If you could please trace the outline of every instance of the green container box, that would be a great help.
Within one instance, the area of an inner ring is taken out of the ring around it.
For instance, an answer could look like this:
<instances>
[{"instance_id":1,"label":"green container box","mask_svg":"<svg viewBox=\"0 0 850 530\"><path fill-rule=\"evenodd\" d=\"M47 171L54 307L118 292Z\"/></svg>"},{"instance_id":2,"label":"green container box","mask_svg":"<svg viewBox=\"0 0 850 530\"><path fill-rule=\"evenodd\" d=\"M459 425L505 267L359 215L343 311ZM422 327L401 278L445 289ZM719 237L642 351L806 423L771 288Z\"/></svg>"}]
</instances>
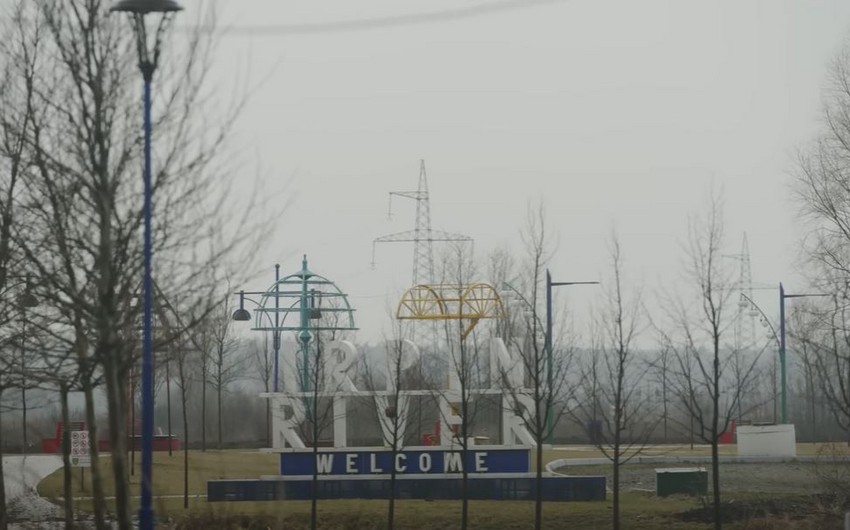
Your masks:
<instances>
[{"instance_id":1,"label":"green container box","mask_svg":"<svg viewBox=\"0 0 850 530\"><path fill-rule=\"evenodd\" d=\"M706 495L708 488L708 474L705 468L661 468L656 470L656 492L657 496L666 496L676 494L683 494L695 496L700 495Z\"/></svg>"}]
</instances>

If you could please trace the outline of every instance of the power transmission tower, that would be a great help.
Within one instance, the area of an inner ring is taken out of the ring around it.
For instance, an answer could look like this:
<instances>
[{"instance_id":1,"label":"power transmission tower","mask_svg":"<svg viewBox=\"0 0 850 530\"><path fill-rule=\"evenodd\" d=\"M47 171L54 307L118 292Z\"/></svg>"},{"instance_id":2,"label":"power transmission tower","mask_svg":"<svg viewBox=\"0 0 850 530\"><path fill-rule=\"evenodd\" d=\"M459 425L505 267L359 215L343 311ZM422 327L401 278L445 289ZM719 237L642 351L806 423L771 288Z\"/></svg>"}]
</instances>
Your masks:
<instances>
[{"instance_id":1,"label":"power transmission tower","mask_svg":"<svg viewBox=\"0 0 850 530\"><path fill-rule=\"evenodd\" d=\"M386 235L373 240L372 267L375 267L376 243L388 243L413 242L414 248L412 274L412 286L435 284L433 257L433 242L470 242L474 241L469 236L431 229L430 200L424 160L420 160L420 171L417 191L400 191L390 192L389 197L388 217L392 216L392 200L393 196L416 200L416 213L415 226L413 230ZM427 345L427 349L436 350L438 330L436 322L431 322L429 331L423 330L423 323L414 323L406 328L408 336L413 342L421 347Z\"/></svg>"},{"instance_id":2,"label":"power transmission tower","mask_svg":"<svg viewBox=\"0 0 850 530\"><path fill-rule=\"evenodd\" d=\"M433 242L473 242L472 238L465 235L446 232L432 229L431 225L429 192L424 160L420 160L420 173L417 191L400 191L390 192L388 216L392 214L392 200L393 196L416 200L416 212L415 229L387 235L376 238L373 242L372 265L374 269L376 244L381 243L414 242L412 281L412 286L430 284L434 283Z\"/></svg>"},{"instance_id":3,"label":"power transmission tower","mask_svg":"<svg viewBox=\"0 0 850 530\"><path fill-rule=\"evenodd\" d=\"M758 313L750 307L749 303L742 298L739 303L736 318L734 332L735 346L737 350L755 348L755 324ZM746 231L743 235L741 253L728 256L740 261L739 280L736 287L739 292L745 295L751 300L753 299L753 288L750 255Z\"/></svg>"}]
</instances>

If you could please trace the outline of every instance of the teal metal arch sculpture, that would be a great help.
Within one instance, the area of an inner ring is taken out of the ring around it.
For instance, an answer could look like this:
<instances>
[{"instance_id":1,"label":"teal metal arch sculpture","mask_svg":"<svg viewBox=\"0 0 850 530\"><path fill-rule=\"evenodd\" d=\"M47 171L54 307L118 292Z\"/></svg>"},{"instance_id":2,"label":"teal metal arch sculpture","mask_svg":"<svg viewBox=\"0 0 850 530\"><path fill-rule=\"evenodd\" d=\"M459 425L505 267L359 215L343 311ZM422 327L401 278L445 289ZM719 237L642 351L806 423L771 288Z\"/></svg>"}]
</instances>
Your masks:
<instances>
[{"instance_id":1,"label":"teal metal arch sculpture","mask_svg":"<svg viewBox=\"0 0 850 530\"><path fill-rule=\"evenodd\" d=\"M262 294L255 312L255 320L253 330L279 333L285 331L295 332L303 358L301 380L301 391L308 391L309 347L314 332L331 331L353 331L358 329L355 324L354 315L355 309L351 307L348 297L334 282L309 270L306 255L303 257L301 270L277 280ZM286 321L293 312L299 316L297 322Z\"/></svg>"}]
</instances>

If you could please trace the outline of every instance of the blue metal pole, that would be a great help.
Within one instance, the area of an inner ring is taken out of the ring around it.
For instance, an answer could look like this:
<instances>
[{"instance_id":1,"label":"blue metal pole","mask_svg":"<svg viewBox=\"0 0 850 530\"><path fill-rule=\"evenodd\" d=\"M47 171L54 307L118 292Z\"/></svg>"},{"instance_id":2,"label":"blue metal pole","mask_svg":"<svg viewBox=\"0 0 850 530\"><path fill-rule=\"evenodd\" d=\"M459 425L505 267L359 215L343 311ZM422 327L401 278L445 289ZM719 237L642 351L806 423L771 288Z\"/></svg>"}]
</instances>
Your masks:
<instances>
[{"instance_id":1,"label":"blue metal pole","mask_svg":"<svg viewBox=\"0 0 850 530\"><path fill-rule=\"evenodd\" d=\"M547 368L547 391L552 398L551 394L553 391L553 375L552 371L553 355L553 347L552 340L553 328L552 287L552 283L550 271L547 268L546 273L546 326L544 344ZM551 403L552 399L547 399L546 402L547 407L546 412L546 433L547 443L552 444L553 430L553 419Z\"/></svg>"},{"instance_id":2,"label":"blue metal pole","mask_svg":"<svg viewBox=\"0 0 850 530\"><path fill-rule=\"evenodd\" d=\"M274 360L274 373L273 386L274 392L279 392L279 361L280 339L280 332L278 329L280 325L279 320L279 298L280 265L276 263L275 268L275 330L273 334Z\"/></svg>"},{"instance_id":3,"label":"blue metal pole","mask_svg":"<svg viewBox=\"0 0 850 530\"><path fill-rule=\"evenodd\" d=\"M151 113L151 88L153 73L153 64L144 64L142 68L144 80L144 172L143 176L144 188L143 220L144 224L143 257L143 324L142 379L142 435L141 458L142 462L141 499L139 511L139 530L150 530L154 528L154 514L152 506L152 459L154 396L153 324L152 320L153 306L152 262L153 249L152 242L152 198L151 143L152 130Z\"/></svg>"},{"instance_id":4,"label":"blue metal pole","mask_svg":"<svg viewBox=\"0 0 850 530\"><path fill-rule=\"evenodd\" d=\"M301 278L302 282L300 298L300 312L299 337L301 344L303 360L302 373L302 392L306 392L310 390L309 385L309 362L308 347L311 336L309 330L309 315L307 301L307 283L309 272L307 266L307 260L305 255L302 262L302 269Z\"/></svg>"},{"instance_id":5,"label":"blue metal pole","mask_svg":"<svg viewBox=\"0 0 850 530\"><path fill-rule=\"evenodd\" d=\"M787 424L787 405L786 382L787 375L786 368L786 348L785 313L785 301L786 297L783 285L780 281L779 289L780 295L780 349L779 353L781 372L781 418L782 424Z\"/></svg>"}]
</instances>

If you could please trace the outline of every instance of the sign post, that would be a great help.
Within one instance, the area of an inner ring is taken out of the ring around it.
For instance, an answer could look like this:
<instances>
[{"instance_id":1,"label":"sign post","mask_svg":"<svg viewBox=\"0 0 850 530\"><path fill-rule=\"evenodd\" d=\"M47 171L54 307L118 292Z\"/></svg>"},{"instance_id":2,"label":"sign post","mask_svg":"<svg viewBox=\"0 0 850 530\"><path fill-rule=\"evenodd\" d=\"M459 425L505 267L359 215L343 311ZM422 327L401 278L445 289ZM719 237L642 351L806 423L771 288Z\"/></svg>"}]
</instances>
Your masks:
<instances>
[{"instance_id":1,"label":"sign post","mask_svg":"<svg viewBox=\"0 0 850 530\"><path fill-rule=\"evenodd\" d=\"M81 467L81 490L84 491L84 469L91 466L89 431L71 431L71 445L70 458L72 467Z\"/></svg>"},{"instance_id":2,"label":"sign post","mask_svg":"<svg viewBox=\"0 0 850 530\"><path fill-rule=\"evenodd\" d=\"M88 431L71 431L71 449L70 453L72 467L90 467L91 463L89 435Z\"/></svg>"}]
</instances>

